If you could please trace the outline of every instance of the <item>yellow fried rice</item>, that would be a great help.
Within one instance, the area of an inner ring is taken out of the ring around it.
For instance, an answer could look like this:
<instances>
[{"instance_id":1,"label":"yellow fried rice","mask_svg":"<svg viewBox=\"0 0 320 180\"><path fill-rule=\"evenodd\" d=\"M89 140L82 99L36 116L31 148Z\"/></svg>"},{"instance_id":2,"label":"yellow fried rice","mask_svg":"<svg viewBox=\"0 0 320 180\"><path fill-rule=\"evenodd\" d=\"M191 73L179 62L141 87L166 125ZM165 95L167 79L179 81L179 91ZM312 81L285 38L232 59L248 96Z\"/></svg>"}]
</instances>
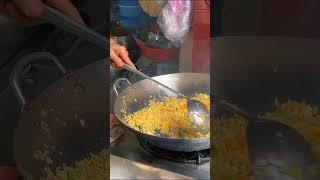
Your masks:
<instances>
[{"instance_id":1,"label":"yellow fried rice","mask_svg":"<svg viewBox=\"0 0 320 180\"><path fill-rule=\"evenodd\" d=\"M191 125L188 115L187 108L187 100L173 97L167 97L162 101L150 100L149 106L133 113L125 116L125 120L129 126L136 130L152 135L162 134L174 138L190 138L209 137L211 133L205 134L201 134L194 129ZM210 111L210 98L207 94L198 93L193 98L200 101L205 104Z\"/></svg>"}]
</instances>

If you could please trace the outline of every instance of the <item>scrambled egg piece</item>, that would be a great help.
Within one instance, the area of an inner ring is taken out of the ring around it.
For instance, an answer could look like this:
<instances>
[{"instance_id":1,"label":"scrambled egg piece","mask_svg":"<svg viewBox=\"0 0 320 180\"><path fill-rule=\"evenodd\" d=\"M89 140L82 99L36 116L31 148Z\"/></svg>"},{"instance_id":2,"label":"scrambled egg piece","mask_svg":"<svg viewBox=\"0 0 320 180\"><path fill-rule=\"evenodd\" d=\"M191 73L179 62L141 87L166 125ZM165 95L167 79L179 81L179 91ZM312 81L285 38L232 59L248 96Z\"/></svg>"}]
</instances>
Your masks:
<instances>
[{"instance_id":1,"label":"scrambled egg piece","mask_svg":"<svg viewBox=\"0 0 320 180\"><path fill-rule=\"evenodd\" d=\"M222 118L214 119L212 127L213 138L211 138L212 143L213 147L210 154L214 163L211 163L211 167L213 179L226 180L254 180L252 167L251 163L249 159L249 153L247 145L246 136L247 120L239 116L235 115L235 116L228 118Z\"/></svg>"},{"instance_id":2,"label":"scrambled egg piece","mask_svg":"<svg viewBox=\"0 0 320 180\"><path fill-rule=\"evenodd\" d=\"M109 152L107 149L103 149L99 154L91 154L90 157L84 159L80 161L76 162L74 166L68 166L64 165L60 167L57 167L55 171L52 171L49 167L45 167L45 170L47 174L47 177L42 179L53 180L96 180L109 179Z\"/></svg>"},{"instance_id":3,"label":"scrambled egg piece","mask_svg":"<svg viewBox=\"0 0 320 180\"><path fill-rule=\"evenodd\" d=\"M180 99L173 97L166 97L163 102L152 100L149 102L149 106L138 111L134 113L125 116L125 120L129 126L136 130L152 135L160 135L169 137L174 138L191 138L210 137L210 133L206 134L202 134L196 131L192 126L188 116L187 107L187 99ZM205 104L209 111L210 109L210 96L203 94L196 94L195 99L200 101Z\"/></svg>"}]
</instances>

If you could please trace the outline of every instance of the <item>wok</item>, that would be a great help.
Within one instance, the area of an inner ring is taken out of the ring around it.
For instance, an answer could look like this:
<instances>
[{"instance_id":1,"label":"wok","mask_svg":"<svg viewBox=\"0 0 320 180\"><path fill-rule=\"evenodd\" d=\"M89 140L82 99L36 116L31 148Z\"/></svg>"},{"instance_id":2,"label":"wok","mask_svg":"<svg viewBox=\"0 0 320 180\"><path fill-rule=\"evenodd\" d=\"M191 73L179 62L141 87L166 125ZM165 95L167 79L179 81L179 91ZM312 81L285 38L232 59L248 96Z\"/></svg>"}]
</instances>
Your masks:
<instances>
[{"instance_id":1,"label":"wok","mask_svg":"<svg viewBox=\"0 0 320 180\"><path fill-rule=\"evenodd\" d=\"M153 99L162 100L162 98L166 96L170 96L177 97L177 95L166 89L162 88L151 81L146 79L132 84L126 78L121 78L116 80L114 84L114 90L118 96L116 99L114 106L114 110L115 114L122 124L136 134L141 139L161 148L173 151L180 151L187 152L198 151L206 149L210 149L210 138L192 138L188 139L180 138L171 138L159 136L151 135L137 131L132 128L128 126L124 119L125 113L121 110L126 108L126 113L132 113L143 108L147 106L149 100ZM171 74L154 77L156 80L186 95L191 97L197 93L201 93L209 94L210 90L210 77L208 74L186 73L177 73L175 74ZM126 88L119 94L117 90L122 82L126 82L129 87Z\"/></svg>"},{"instance_id":2,"label":"wok","mask_svg":"<svg viewBox=\"0 0 320 180\"><path fill-rule=\"evenodd\" d=\"M319 69L320 65L320 39L314 39L295 38L281 37L227 37L216 37L214 49L212 49L213 61L212 60L213 81L211 89L211 94L226 98L230 102L250 113L254 115L262 114L268 112L272 112L275 98L279 98L279 101L293 100L304 101L309 104L315 106L320 106L320 82L319 77L320 73ZM314 162L314 159L308 159L301 154L300 157L292 157L292 155L297 155L296 150L300 148L287 145L287 147L275 145L275 142L279 140L272 137L274 135L267 137L257 131L250 131L248 128L247 132L249 153L251 161L257 169L262 158L267 162L270 160L270 164L264 164L267 170L271 166L278 166L279 163L286 167L292 167L290 160L298 158L306 160L304 166L306 168ZM304 170L304 179L311 179L310 173ZM270 172L267 179L276 179ZM279 153L274 154L270 154L271 151ZM290 141L295 142L294 138ZM222 113L215 111L219 114ZM217 110L213 107L212 109Z\"/></svg>"},{"instance_id":3,"label":"wok","mask_svg":"<svg viewBox=\"0 0 320 180\"><path fill-rule=\"evenodd\" d=\"M104 115L107 110L106 87L104 87L106 80L105 68L107 60L97 61L75 72L67 74L62 78L51 85L40 95L30 102L25 98L23 93L20 88L21 83L18 74L26 65L35 61L51 60L63 70L62 66L55 57L47 53L41 53L36 56L30 55L26 59L22 59L16 67L11 80L15 88L15 92L23 107L23 111L17 127L15 131L14 144L14 154L18 169L26 179L39 179L44 176L44 168L47 164L50 168L54 168L63 164L72 165L75 161L79 161L89 155L89 153L97 153L108 146L108 137ZM48 149L52 163L48 163L35 158L34 153L39 150L43 152Z\"/></svg>"}]
</instances>

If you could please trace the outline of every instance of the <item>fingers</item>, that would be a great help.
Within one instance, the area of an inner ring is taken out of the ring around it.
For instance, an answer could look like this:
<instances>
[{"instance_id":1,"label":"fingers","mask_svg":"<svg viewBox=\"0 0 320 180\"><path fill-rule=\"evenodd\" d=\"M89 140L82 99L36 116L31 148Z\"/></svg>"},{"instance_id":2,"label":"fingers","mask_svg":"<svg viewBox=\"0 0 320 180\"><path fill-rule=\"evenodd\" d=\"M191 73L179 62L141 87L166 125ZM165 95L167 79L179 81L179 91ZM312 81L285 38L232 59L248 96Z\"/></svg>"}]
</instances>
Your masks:
<instances>
[{"instance_id":1,"label":"fingers","mask_svg":"<svg viewBox=\"0 0 320 180\"><path fill-rule=\"evenodd\" d=\"M129 57L128 52L123 46L120 50L120 53L119 54L123 61L124 62L132 67L136 69L134 64L132 62Z\"/></svg>"},{"instance_id":2,"label":"fingers","mask_svg":"<svg viewBox=\"0 0 320 180\"><path fill-rule=\"evenodd\" d=\"M72 18L80 23L85 24L83 20L80 15L79 11L77 9L70 1L71 0L47 0L48 5L49 5L58 9L65 14Z\"/></svg>"},{"instance_id":3,"label":"fingers","mask_svg":"<svg viewBox=\"0 0 320 180\"><path fill-rule=\"evenodd\" d=\"M6 9L6 4L4 0L0 0L0 15L3 15L8 16L8 13Z\"/></svg>"},{"instance_id":4,"label":"fingers","mask_svg":"<svg viewBox=\"0 0 320 180\"><path fill-rule=\"evenodd\" d=\"M122 69L120 68L112 61L110 61L111 62L111 66L115 69L118 70Z\"/></svg>"},{"instance_id":5,"label":"fingers","mask_svg":"<svg viewBox=\"0 0 320 180\"><path fill-rule=\"evenodd\" d=\"M12 2L8 2L4 0L0 0L0 15L3 15L10 18L14 18L18 15L16 14L18 13L14 12L12 5L13 7L13 3Z\"/></svg>"},{"instance_id":6,"label":"fingers","mask_svg":"<svg viewBox=\"0 0 320 180\"><path fill-rule=\"evenodd\" d=\"M44 15L45 11L44 5L42 1L43 0L11 0L13 1L7 4L11 4L9 8L10 8L10 13L9 15L19 19L19 20L34 19L40 18L40 17ZM80 14L75 6L68 0L47 0L46 3L50 6L55 8L59 10L63 13L67 15L77 21L84 24L84 22L80 15ZM18 14L16 13L20 11L20 14L21 14L27 17L27 18L24 17ZM14 6L11 5L13 4Z\"/></svg>"},{"instance_id":7,"label":"fingers","mask_svg":"<svg viewBox=\"0 0 320 180\"><path fill-rule=\"evenodd\" d=\"M5 6L6 11L7 13L10 17L19 18L23 17L17 8L12 2L8 2Z\"/></svg>"},{"instance_id":8,"label":"fingers","mask_svg":"<svg viewBox=\"0 0 320 180\"><path fill-rule=\"evenodd\" d=\"M8 2L5 6L6 11L8 16L15 18L16 20L22 23L32 22L31 19L27 18L13 2Z\"/></svg>"},{"instance_id":9,"label":"fingers","mask_svg":"<svg viewBox=\"0 0 320 180\"><path fill-rule=\"evenodd\" d=\"M136 69L135 65L132 62L129 57L129 54L125 47L121 46L111 39L110 40L110 53L111 65L113 66L112 62L114 62L117 67L119 68L123 68L123 65L126 64L127 64L132 67Z\"/></svg>"},{"instance_id":10,"label":"fingers","mask_svg":"<svg viewBox=\"0 0 320 180\"><path fill-rule=\"evenodd\" d=\"M22 13L26 16L30 18L37 18L41 17L44 13L44 9L42 0L13 0L13 1Z\"/></svg>"},{"instance_id":11,"label":"fingers","mask_svg":"<svg viewBox=\"0 0 320 180\"><path fill-rule=\"evenodd\" d=\"M110 50L110 58L113 63L118 67L122 68L124 64L121 58L116 54L114 50Z\"/></svg>"}]
</instances>

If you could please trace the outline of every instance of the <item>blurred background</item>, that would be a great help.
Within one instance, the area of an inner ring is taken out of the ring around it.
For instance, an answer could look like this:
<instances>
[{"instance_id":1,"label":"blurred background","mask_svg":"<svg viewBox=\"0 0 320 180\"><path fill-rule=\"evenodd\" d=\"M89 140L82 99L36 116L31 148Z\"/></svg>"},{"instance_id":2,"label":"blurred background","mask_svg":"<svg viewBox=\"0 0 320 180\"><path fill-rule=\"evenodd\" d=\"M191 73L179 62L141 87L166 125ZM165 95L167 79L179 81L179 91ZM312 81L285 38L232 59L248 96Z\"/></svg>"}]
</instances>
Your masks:
<instances>
[{"instance_id":1,"label":"blurred background","mask_svg":"<svg viewBox=\"0 0 320 180\"><path fill-rule=\"evenodd\" d=\"M212 94L219 95L226 98L237 106L254 115L262 115L267 112L273 112L277 108L274 104L276 98L280 103L291 102L299 103L318 108L320 104L320 83L319 79L320 55L319 51L320 43L319 35L320 27L318 20L320 16L320 2L315 0L284 0L280 1L272 0L250 0L246 1L226 0L217 0L211 13L211 24L213 25L211 33L211 71L212 75L211 88ZM303 170L299 168L291 172L300 173L299 177L285 172L294 166L283 159L291 160L297 157L288 155L293 151L299 151L297 146L289 146L292 151L281 153L280 148L272 143L261 139L264 138L257 133L252 135L243 134L243 138L249 143L243 147L249 149L250 166L253 171L249 174L240 171L236 176L243 175L247 178L252 175L257 176L253 179L319 179L319 175L314 174L313 178L307 176L311 174L307 169L312 169L312 162L304 166ZM319 137L319 121L317 113L311 116L315 118L311 121L308 117L293 112L306 112L305 108L291 105L286 113L279 109L283 116L278 116L279 120L299 132L308 142L315 158L313 162L318 165L313 172L319 172L320 142L311 137ZM220 155L225 162L220 161L215 164L229 163L227 158L235 152L231 150ZM236 171L230 170L225 170L225 174L231 174ZM267 152L260 149L270 149L275 152ZM238 127L234 127L230 132L235 132ZM235 157L234 161L244 161ZM228 132L220 137L228 136Z\"/></svg>"},{"instance_id":2,"label":"blurred background","mask_svg":"<svg viewBox=\"0 0 320 180\"><path fill-rule=\"evenodd\" d=\"M39 51L44 51L49 52L56 56L66 68L70 72L72 72L104 58L108 55L105 50L53 26L43 22L25 25L20 24L6 18L0 16L0 106L0 120L1 124L0 129L0 166L1 176L5 166L10 166L14 167L15 163L13 155L13 132L17 122L21 115L21 106L13 92L12 87L9 81L11 73L13 72L16 63L20 62L21 58L34 52ZM29 65L19 73L22 79L21 86L28 100L32 99L37 96L51 84L61 77L61 75L55 66L51 63L34 63ZM108 5L103 1L74 0L74 4L79 9L84 20L87 25L105 36L109 31L109 14L106 10Z\"/></svg>"}]
</instances>

